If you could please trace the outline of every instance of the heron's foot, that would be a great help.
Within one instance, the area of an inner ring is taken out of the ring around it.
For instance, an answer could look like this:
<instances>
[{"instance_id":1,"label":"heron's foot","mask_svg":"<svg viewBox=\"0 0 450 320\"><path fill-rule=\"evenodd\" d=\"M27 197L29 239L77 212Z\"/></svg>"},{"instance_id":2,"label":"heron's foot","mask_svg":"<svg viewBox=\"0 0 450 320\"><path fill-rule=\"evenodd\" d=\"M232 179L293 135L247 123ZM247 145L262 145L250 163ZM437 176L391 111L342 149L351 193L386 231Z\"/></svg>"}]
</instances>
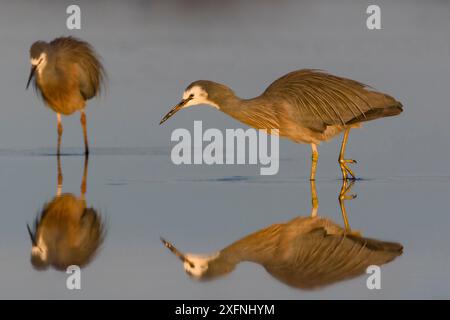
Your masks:
<instances>
[{"instance_id":1,"label":"heron's foot","mask_svg":"<svg viewBox=\"0 0 450 320\"><path fill-rule=\"evenodd\" d=\"M349 184L345 181L344 181L339 194L339 200L340 202L346 200L352 200L356 198L358 196L355 194L348 194L355 183L354 179L353 181L352 179L351 182Z\"/></svg>"},{"instance_id":2,"label":"heron's foot","mask_svg":"<svg viewBox=\"0 0 450 320\"><path fill-rule=\"evenodd\" d=\"M349 180L343 180L340 192L338 198L344 223L345 227L345 233L351 235L360 236L360 232L358 231L352 231L350 226L346 212L345 200L352 200L356 198L356 194L348 194L355 183L355 180L350 180L350 182L347 181Z\"/></svg>"},{"instance_id":3,"label":"heron's foot","mask_svg":"<svg viewBox=\"0 0 450 320\"><path fill-rule=\"evenodd\" d=\"M356 177L352 170L350 169L348 164L356 164L357 162L356 160L350 159L339 159L339 164L341 168L343 179L344 180L349 180L347 179L354 180L356 179Z\"/></svg>"},{"instance_id":4,"label":"heron's foot","mask_svg":"<svg viewBox=\"0 0 450 320\"><path fill-rule=\"evenodd\" d=\"M360 237L362 237L362 235L361 231L357 230L350 230L345 233L351 236Z\"/></svg>"},{"instance_id":5,"label":"heron's foot","mask_svg":"<svg viewBox=\"0 0 450 320\"><path fill-rule=\"evenodd\" d=\"M352 200L356 198L358 196L355 194L347 194L344 192L345 193L341 193L339 197L339 200Z\"/></svg>"}]
</instances>

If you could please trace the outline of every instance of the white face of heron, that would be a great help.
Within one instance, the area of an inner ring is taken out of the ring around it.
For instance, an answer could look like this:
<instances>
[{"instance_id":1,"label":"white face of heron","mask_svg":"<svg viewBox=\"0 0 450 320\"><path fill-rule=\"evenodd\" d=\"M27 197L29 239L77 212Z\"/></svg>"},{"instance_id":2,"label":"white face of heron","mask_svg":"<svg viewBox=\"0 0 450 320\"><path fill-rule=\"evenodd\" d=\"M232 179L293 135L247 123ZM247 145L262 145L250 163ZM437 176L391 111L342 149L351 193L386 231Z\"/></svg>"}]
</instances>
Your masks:
<instances>
[{"instance_id":1,"label":"white face of heron","mask_svg":"<svg viewBox=\"0 0 450 320\"><path fill-rule=\"evenodd\" d=\"M202 87L198 86L193 86L193 87L187 90L183 93L183 100L190 99L183 107L183 108L187 108L187 107L196 105L205 104L210 105L218 109L219 109L219 106L213 102L208 99L208 95L207 93Z\"/></svg>"},{"instance_id":2,"label":"white face of heron","mask_svg":"<svg viewBox=\"0 0 450 320\"><path fill-rule=\"evenodd\" d=\"M32 255L35 256L39 256L42 261L46 261L48 257L48 251L46 245L41 241L39 241L37 246L33 246L32 249Z\"/></svg>"},{"instance_id":3,"label":"white face of heron","mask_svg":"<svg viewBox=\"0 0 450 320\"><path fill-rule=\"evenodd\" d=\"M205 273L208 269L209 262L214 259L219 255L215 254L210 256L203 256L191 254L186 254L187 261L183 264L185 271L191 276L195 278L201 278Z\"/></svg>"},{"instance_id":4,"label":"white face of heron","mask_svg":"<svg viewBox=\"0 0 450 320\"><path fill-rule=\"evenodd\" d=\"M42 52L38 58L31 58L30 61L31 65L36 67L39 74L41 73L47 63L47 54L44 52Z\"/></svg>"}]
</instances>

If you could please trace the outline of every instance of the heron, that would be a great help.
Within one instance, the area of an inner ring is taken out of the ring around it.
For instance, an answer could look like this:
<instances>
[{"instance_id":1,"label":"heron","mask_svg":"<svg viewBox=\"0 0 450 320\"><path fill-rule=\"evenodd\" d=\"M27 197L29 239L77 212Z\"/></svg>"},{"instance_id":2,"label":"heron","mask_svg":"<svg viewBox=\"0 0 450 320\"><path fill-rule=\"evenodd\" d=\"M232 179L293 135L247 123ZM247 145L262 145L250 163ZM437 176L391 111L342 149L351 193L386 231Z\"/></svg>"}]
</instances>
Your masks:
<instances>
[{"instance_id":1,"label":"heron","mask_svg":"<svg viewBox=\"0 0 450 320\"><path fill-rule=\"evenodd\" d=\"M87 206L85 198L86 190L86 183L88 171L88 157L85 157L84 171L81 186L81 194L78 196L72 193L63 193L62 189L63 177L61 167L60 158L58 155L58 178L56 196L50 201L45 203L40 214L36 217L33 228L27 224L27 228L30 238L32 246L31 253L31 264L37 270L44 270L51 266L57 270L66 271L67 266L74 265L83 267L90 263L96 255L103 241L106 233L103 220L101 216L95 208Z\"/></svg>"},{"instance_id":2,"label":"heron","mask_svg":"<svg viewBox=\"0 0 450 320\"><path fill-rule=\"evenodd\" d=\"M176 105L164 116L160 122L162 124L180 110L191 106L203 104L209 105L221 111L235 119L251 127L267 131L272 134L277 134L297 143L303 143L310 144L312 149L312 158L310 180L315 180L318 158L318 146L320 142L327 141L343 132L343 138L338 158L343 180L356 178L349 165L357 161L345 158L345 151L350 130L356 127L360 127L363 122L400 114L403 110L402 104L394 98L384 93L379 92L364 84L353 80L333 75L317 69L303 69L288 73L275 81L260 95L254 98L246 99L240 98L226 85L206 80L198 80L191 83L184 91L181 102Z\"/></svg>"},{"instance_id":3,"label":"heron","mask_svg":"<svg viewBox=\"0 0 450 320\"><path fill-rule=\"evenodd\" d=\"M37 41L33 43L30 49L30 57L31 69L26 87L28 89L33 77L35 88L39 91L44 103L54 111L57 115L57 129L58 135L57 154L60 155L61 143L61 138L63 133L63 129L61 115L72 115L75 111L80 111L80 120L84 136L85 154L89 155L89 148L85 108L86 108L86 101L98 95L104 86L104 82L106 74L99 57L93 48L89 43L73 37L59 37L50 42L41 41Z\"/></svg>"},{"instance_id":4,"label":"heron","mask_svg":"<svg viewBox=\"0 0 450 320\"><path fill-rule=\"evenodd\" d=\"M351 229L346 218L346 212L342 211L345 226L342 226L330 219L316 215L313 210L312 216L299 216L287 222L274 224L248 235L218 251L210 254L194 254L181 252L174 245L163 238L160 239L166 247L181 260L186 273L195 280L212 280L225 276L233 271L240 262L251 262L261 265L272 276L279 281L294 288L308 290L324 287L335 283L357 277L365 273L368 266L373 265L381 266L390 262L402 254L404 248L400 243L385 241L363 237L360 232ZM342 199L342 190L348 191L351 185L342 185L339 199Z\"/></svg>"}]
</instances>

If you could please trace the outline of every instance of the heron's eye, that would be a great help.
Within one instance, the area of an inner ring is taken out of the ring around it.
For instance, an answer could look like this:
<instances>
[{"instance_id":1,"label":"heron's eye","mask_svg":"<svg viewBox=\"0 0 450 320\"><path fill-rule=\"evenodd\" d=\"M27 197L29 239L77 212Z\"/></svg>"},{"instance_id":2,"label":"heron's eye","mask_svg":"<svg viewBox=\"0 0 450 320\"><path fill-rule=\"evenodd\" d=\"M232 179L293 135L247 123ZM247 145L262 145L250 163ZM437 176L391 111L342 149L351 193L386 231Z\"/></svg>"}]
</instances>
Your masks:
<instances>
[{"instance_id":1,"label":"heron's eye","mask_svg":"<svg viewBox=\"0 0 450 320\"><path fill-rule=\"evenodd\" d=\"M190 94L189 98L191 99L194 98L194 94Z\"/></svg>"}]
</instances>

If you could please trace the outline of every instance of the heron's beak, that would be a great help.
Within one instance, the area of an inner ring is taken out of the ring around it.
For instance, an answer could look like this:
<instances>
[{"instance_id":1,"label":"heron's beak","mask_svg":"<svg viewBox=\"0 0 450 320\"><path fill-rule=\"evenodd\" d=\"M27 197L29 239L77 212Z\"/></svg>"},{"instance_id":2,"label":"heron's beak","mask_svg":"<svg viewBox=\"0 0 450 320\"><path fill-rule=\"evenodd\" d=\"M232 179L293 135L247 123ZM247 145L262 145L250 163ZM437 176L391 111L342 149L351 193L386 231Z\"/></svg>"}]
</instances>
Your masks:
<instances>
[{"instance_id":1,"label":"heron's beak","mask_svg":"<svg viewBox=\"0 0 450 320\"><path fill-rule=\"evenodd\" d=\"M37 246L37 242L36 241L35 236L31 230L30 226L27 223L27 227L28 233L29 235L33 246Z\"/></svg>"},{"instance_id":2,"label":"heron's beak","mask_svg":"<svg viewBox=\"0 0 450 320\"><path fill-rule=\"evenodd\" d=\"M33 77L37 68L37 65L32 65L29 76L28 81L26 87L27 90Z\"/></svg>"},{"instance_id":3,"label":"heron's beak","mask_svg":"<svg viewBox=\"0 0 450 320\"><path fill-rule=\"evenodd\" d=\"M188 97L190 98L184 99L170 110L162 119L159 124L161 124L160 125L166 121L186 105L186 103L192 99L192 97Z\"/></svg>"},{"instance_id":4,"label":"heron's beak","mask_svg":"<svg viewBox=\"0 0 450 320\"><path fill-rule=\"evenodd\" d=\"M163 238L162 237L160 238L165 247L166 247L176 256L184 263L186 262L187 263L191 266L190 267L194 268L194 264L190 261L188 260L186 256L173 246L174 245L170 243Z\"/></svg>"}]
</instances>

